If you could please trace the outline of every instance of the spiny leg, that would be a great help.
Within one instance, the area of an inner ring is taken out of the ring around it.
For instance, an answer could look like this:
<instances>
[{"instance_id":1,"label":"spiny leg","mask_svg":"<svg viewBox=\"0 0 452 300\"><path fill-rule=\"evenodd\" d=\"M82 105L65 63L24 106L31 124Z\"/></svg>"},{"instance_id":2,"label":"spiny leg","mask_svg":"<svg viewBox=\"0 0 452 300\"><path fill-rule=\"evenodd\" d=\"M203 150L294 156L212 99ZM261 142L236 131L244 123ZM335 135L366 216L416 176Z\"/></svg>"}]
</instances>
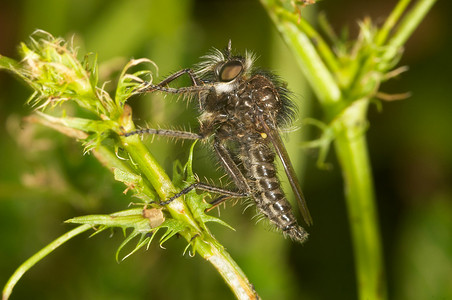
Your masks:
<instances>
[{"instance_id":1,"label":"spiny leg","mask_svg":"<svg viewBox=\"0 0 452 300\"><path fill-rule=\"evenodd\" d=\"M233 160L225 147L217 140L214 144L214 148L220 158L220 162L227 172L231 177L239 189L239 191L233 191L217 187L200 182L195 183L185 188L167 200L160 202L160 205L167 205L179 197L188 193L193 189L198 189L223 195L210 203L215 207L230 198L238 198L249 197L251 193L251 190L244 176L237 165ZM153 134L184 139L189 139L193 140L204 139L206 135L191 132L161 129L146 128L128 132L123 134L125 137L137 134Z\"/></svg>"},{"instance_id":2,"label":"spiny leg","mask_svg":"<svg viewBox=\"0 0 452 300\"><path fill-rule=\"evenodd\" d=\"M222 193L222 196L218 197L209 203L213 206L205 210L208 212L215 207L216 207L225 201L231 198L238 198L249 197L251 194L251 190L244 176L239 168L230 155L228 151L225 147L220 141L216 140L214 144L214 148L218 156L223 167L229 175L233 180L236 185L241 191L235 193L235 195L228 193Z\"/></svg>"},{"instance_id":3,"label":"spiny leg","mask_svg":"<svg viewBox=\"0 0 452 300\"><path fill-rule=\"evenodd\" d=\"M217 207L224 202L234 197L227 195L221 195L212 201L208 203L212 205L212 206L206 209L205 212L209 212L216 207ZM249 196L244 194L243 198L244 197ZM240 197L236 197L234 198L238 198Z\"/></svg>"},{"instance_id":4,"label":"spiny leg","mask_svg":"<svg viewBox=\"0 0 452 300\"><path fill-rule=\"evenodd\" d=\"M213 206L206 211L208 211L224 202L230 198L232 198L228 195L220 195L222 196L218 197L209 203L210 204Z\"/></svg>"},{"instance_id":5,"label":"spiny leg","mask_svg":"<svg viewBox=\"0 0 452 300\"><path fill-rule=\"evenodd\" d=\"M187 69L183 69L169 76L158 84L160 86L162 86L166 85L176 79L185 74L188 74L190 78L193 85L196 86L200 81L200 80L193 71L192 69L188 68Z\"/></svg>"},{"instance_id":6,"label":"spiny leg","mask_svg":"<svg viewBox=\"0 0 452 300\"><path fill-rule=\"evenodd\" d=\"M190 185L174 195L169 199L165 201L160 202L160 205L166 205L170 203L176 199L190 192L191 190L196 189L202 190L214 193L221 194L224 196L229 197L240 198L249 196L247 193L232 191L214 186L200 182L198 182Z\"/></svg>"},{"instance_id":7,"label":"spiny leg","mask_svg":"<svg viewBox=\"0 0 452 300\"><path fill-rule=\"evenodd\" d=\"M156 90L158 91L176 94L182 94L203 91L210 89L210 86L200 86L199 84L203 83L196 75L191 69L187 68L179 71L169 76L165 79L156 85L148 83L142 88L137 91L143 93L154 91ZM144 128L122 134L127 137L132 135L139 134L153 134L166 136L184 139L189 139L194 140L203 139L204 136L195 133L183 131L162 129ZM168 84L178 78L184 74L188 74L190 78L193 85L188 87L174 88L166 87L164 86Z\"/></svg>"},{"instance_id":8,"label":"spiny leg","mask_svg":"<svg viewBox=\"0 0 452 300\"><path fill-rule=\"evenodd\" d=\"M215 207L230 198L237 198L248 197L250 193L238 191L232 191L200 182L192 184L165 201L160 202L160 205L167 205L179 197L188 193L193 189L198 189L222 195L210 203ZM228 153L224 146L217 143L215 143L214 147L221 159L221 163L234 179L237 185L248 192L249 188L243 175ZM129 132L123 134L125 137L137 134L153 134L171 137L196 140L204 138L204 135L190 132L162 129L145 128ZM238 184L237 182L241 182L243 184Z\"/></svg>"},{"instance_id":9,"label":"spiny leg","mask_svg":"<svg viewBox=\"0 0 452 300\"><path fill-rule=\"evenodd\" d=\"M158 91L166 93L184 95L194 95L199 94L213 89L213 85L204 81L197 77L196 73L195 73L190 69L183 69L171 75L156 85L146 82L142 85L144 86L136 91L139 93L145 93L154 91ZM187 87L173 88L168 86L169 83L175 80L184 74L188 74L190 78L192 85ZM199 101L199 107L201 108L202 105Z\"/></svg>"},{"instance_id":10,"label":"spiny leg","mask_svg":"<svg viewBox=\"0 0 452 300\"><path fill-rule=\"evenodd\" d=\"M155 91L159 91L174 94L186 94L205 91L211 89L211 86L207 85L201 85L203 86L198 85L186 87L176 88L166 87L158 85L152 85L152 84L138 90L138 92L144 93L146 92Z\"/></svg>"},{"instance_id":11,"label":"spiny leg","mask_svg":"<svg viewBox=\"0 0 452 300\"><path fill-rule=\"evenodd\" d=\"M151 84L146 82L144 87L137 91L143 93L150 92L156 90L171 93L185 93L189 91L205 90L206 88L199 86L202 82L191 69L183 69L169 76L165 79L156 85ZM179 89L174 88L164 87L171 82L185 74L188 74L193 85L190 87L179 88Z\"/></svg>"},{"instance_id":12,"label":"spiny leg","mask_svg":"<svg viewBox=\"0 0 452 300\"><path fill-rule=\"evenodd\" d=\"M123 133L122 135L126 137L133 135L140 134L152 134L164 136L177 138L184 139L199 140L204 138L204 136L200 134L186 131L171 130L165 129L143 128L144 129L140 129L129 132Z\"/></svg>"}]
</instances>

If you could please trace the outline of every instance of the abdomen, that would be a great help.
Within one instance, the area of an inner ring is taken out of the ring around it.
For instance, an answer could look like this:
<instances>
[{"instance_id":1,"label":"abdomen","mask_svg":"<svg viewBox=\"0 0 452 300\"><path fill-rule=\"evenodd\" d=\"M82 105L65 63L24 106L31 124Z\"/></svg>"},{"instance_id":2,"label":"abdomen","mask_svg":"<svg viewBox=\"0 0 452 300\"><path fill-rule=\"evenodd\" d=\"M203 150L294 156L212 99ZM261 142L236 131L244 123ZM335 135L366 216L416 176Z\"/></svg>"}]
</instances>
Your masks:
<instances>
[{"instance_id":1,"label":"abdomen","mask_svg":"<svg viewBox=\"0 0 452 300\"><path fill-rule=\"evenodd\" d=\"M245 136L240 144L241 144L240 158L243 164L243 167L246 173L245 176L249 182L248 183L252 190L252 197L255 202L257 207L262 214L269 219L271 223L279 229L286 235L297 241L302 242L306 239L308 235L304 229L298 225L290 204L286 198L277 175L274 159L275 159L275 154L260 134Z\"/></svg>"}]
</instances>

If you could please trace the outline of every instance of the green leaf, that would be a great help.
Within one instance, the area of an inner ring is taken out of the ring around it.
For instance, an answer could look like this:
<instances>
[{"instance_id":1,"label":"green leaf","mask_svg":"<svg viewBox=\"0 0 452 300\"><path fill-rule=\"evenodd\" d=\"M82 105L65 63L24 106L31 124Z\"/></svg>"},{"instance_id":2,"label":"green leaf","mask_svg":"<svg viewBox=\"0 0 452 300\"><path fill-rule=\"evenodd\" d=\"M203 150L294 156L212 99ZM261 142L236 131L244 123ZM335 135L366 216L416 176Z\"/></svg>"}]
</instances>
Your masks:
<instances>
[{"instance_id":1,"label":"green leaf","mask_svg":"<svg viewBox=\"0 0 452 300\"><path fill-rule=\"evenodd\" d=\"M151 191L148 186L145 182L142 176L135 173L132 173L122 169L116 168L115 167L114 171L115 180L123 182L129 189L131 189L135 197L142 199L145 203L149 203L157 201L157 196L154 191Z\"/></svg>"},{"instance_id":2,"label":"green leaf","mask_svg":"<svg viewBox=\"0 0 452 300\"><path fill-rule=\"evenodd\" d=\"M166 227L166 231L160 239L160 245L161 245L173 236L182 231L187 229L187 224L182 221L171 219L165 219L161 209L154 208L150 209L134 208L107 215L91 215L78 217L67 220L66 223L87 224L94 227L101 226L95 233L96 234L110 228L120 227L126 234L126 229L131 228L133 229L131 233L127 235L125 239L118 248L116 254L116 258L118 261L123 260L141 248L145 245L150 243L157 231ZM135 248L121 259L119 259L119 255L122 249L132 240L137 236L141 236ZM161 213L150 214L149 211L155 212L157 211ZM152 233L151 237L146 235Z\"/></svg>"},{"instance_id":3,"label":"green leaf","mask_svg":"<svg viewBox=\"0 0 452 300\"><path fill-rule=\"evenodd\" d=\"M186 224L184 222L174 219L167 219L163 222L164 223L155 229L166 228L167 228L166 232L164 233L160 239L160 245L162 246L164 242L165 242L173 236L187 228Z\"/></svg>"},{"instance_id":4,"label":"green leaf","mask_svg":"<svg viewBox=\"0 0 452 300\"><path fill-rule=\"evenodd\" d=\"M19 63L15 60L7 57L5 56L0 55L0 69L6 69L10 71L12 71L16 73L16 70L21 67L20 66Z\"/></svg>"},{"instance_id":5,"label":"green leaf","mask_svg":"<svg viewBox=\"0 0 452 300\"><path fill-rule=\"evenodd\" d=\"M126 102L132 95L137 94L137 90L142 87L145 82L141 77L150 77L146 82L152 82L152 72L148 70L141 70L136 72L132 74L127 73L131 68L137 65L144 63L149 63L154 66L157 72L158 68L155 63L148 59L139 59L137 60L131 60L124 68L120 76L116 91L115 100L118 107L123 107Z\"/></svg>"},{"instance_id":6,"label":"green leaf","mask_svg":"<svg viewBox=\"0 0 452 300\"><path fill-rule=\"evenodd\" d=\"M204 200L208 194L204 193L197 195L195 191L191 191L187 196L186 200L189 207L192 213L194 218L203 226L206 231L208 231L208 229L204 223L210 222L214 222L222 225L230 229L235 231L235 229L231 226L222 220L216 217L209 215L205 213L206 210L212 207L212 205Z\"/></svg>"},{"instance_id":7,"label":"green leaf","mask_svg":"<svg viewBox=\"0 0 452 300\"><path fill-rule=\"evenodd\" d=\"M139 232L135 230L130 234L126 238L117 249L115 257L117 262L125 260L127 258L143 247L146 243L150 241L151 239L144 234ZM123 248L127 244L138 235L140 235L140 239L134 249L123 257L122 259L119 259L120 253ZM154 235L156 231L155 231L152 236L154 236Z\"/></svg>"}]
</instances>

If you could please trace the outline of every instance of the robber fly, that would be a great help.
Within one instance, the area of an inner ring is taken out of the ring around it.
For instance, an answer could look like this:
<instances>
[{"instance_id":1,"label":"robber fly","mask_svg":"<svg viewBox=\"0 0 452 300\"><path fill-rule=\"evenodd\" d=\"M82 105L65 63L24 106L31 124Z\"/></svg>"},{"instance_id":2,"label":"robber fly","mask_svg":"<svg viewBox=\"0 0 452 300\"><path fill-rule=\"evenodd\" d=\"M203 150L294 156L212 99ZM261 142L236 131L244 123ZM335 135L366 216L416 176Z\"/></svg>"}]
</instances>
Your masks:
<instances>
[{"instance_id":1,"label":"robber fly","mask_svg":"<svg viewBox=\"0 0 452 300\"><path fill-rule=\"evenodd\" d=\"M245 56L234 55L231 50L231 40L223 51L215 49L194 69L184 69L175 73L156 85L147 83L138 91L142 93L156 91L194 97L199 99L200 123L199 133L147 128L125 133L126 136L137 134L156 134L185 139L211 140L220 163L238 188L235 192L199 182L193 184L160 204L165 205L193 189L207 190L222 195L211 204L217 204L231 197L248 197L253 199L259 211L287 236L300 243L307 239L308 233L298 224L284 193L278 178L274 161L277 153L281 161L288 179L299 205L305 223L311 226L312 220L287 152L280 137L279 128L287 124L294 115L294 106L288 97L289 93L282 82L273 74L253 67L255 57L247 51ZM167 85L185 73L190 77L192 85L175 89Z\"/></svg>"}]
</instances>

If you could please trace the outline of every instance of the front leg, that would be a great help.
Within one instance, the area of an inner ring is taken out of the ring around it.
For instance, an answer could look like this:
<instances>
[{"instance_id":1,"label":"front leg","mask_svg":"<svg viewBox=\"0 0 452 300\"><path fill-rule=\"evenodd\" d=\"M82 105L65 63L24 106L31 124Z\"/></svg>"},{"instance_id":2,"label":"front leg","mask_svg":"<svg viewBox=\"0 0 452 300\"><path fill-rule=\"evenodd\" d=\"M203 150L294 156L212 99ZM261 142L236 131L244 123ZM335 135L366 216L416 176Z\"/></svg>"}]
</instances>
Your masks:
<instances>
[{"instance_id":1,"label":"front leg","mask_svg":"<svg viewBox=\"0 0 452 300\"><path fill-rule=\"evenodd\" d=\"M176 199L188 193L193 189L205 191L222 195L221 197L214 200L211 204L217 205L224 201L227 198L238 198L247 197L248 194L241 192L228 190L226 189L201 182L196 182L181 190L181 191L174 195L169 199L165 201L160 202L160 205L166 205L170 203Z\"/></svg>"},{"instance_id":2,"label":"front leg","mask_svg":"<svg viewBox=\"0 0 452 300\"><path fill-rule=\"evenodd\" d=\"M174 80L185 74L188 74L191 80L193 86L197 86L201 82L200 80L193 71L193 70L188 68L179 71L169 76L158 84L158 86L164 86L168 84Z\"/></svg>"},{"instance_id":3,"label":"front leg","mask_svg":"<svg viewBox=\"0 0 452 300\"><path fill-rule=\"evenodd\" d=\"M143 93L155 91L155 90L164 92L177 94L178 93L184 93L200 91L208 89L208 87L203 87L203 81L199 79L192 69L183 69L169 76L165 79L156 85L146 82L144 87L138 90L139 93ZM191 87L173 88L167 87L168 84L173 81L185 74L189 75L192 85Z\"/></svg>"},{"instance_id":4,"label":"front leg","mask_svg":"<svg viewBox=\"0 0 452 300\"><path fill-rule=\"evenodd\" d=\"M171 130L165 129L164 129L142 128L144 129L140 129L129 132L123 133L122 135L126 137L138 134L151 134L164 136L177 138L184 139L196 140L200 140L204 139L204 136L200 134L186 131Z\"/></svg>"}]
</instances>

